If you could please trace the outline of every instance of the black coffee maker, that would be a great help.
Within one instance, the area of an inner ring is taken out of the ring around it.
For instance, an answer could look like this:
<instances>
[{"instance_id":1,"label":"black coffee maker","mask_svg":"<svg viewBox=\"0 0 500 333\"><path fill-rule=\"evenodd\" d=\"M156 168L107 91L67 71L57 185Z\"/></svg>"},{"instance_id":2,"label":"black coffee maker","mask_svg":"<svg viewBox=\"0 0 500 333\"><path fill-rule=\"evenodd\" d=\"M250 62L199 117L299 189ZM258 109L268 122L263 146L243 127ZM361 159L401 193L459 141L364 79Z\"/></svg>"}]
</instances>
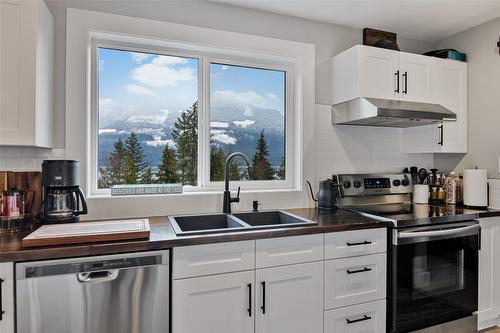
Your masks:
<instances>
[{"instance_id":1,"label":"black coffee maker","mask_svg":"<svg viewBox=\"0 0 500 333\"><path fill-rule=\"evenodd\" d=\"M44 223L72 223L79 222L79 216L83 214L87 214L87 207L84 196L79 186L79 162L74 160L45 160L42 164L42 178L43 196L42 219Z\"/></svg>"}]
</instances>

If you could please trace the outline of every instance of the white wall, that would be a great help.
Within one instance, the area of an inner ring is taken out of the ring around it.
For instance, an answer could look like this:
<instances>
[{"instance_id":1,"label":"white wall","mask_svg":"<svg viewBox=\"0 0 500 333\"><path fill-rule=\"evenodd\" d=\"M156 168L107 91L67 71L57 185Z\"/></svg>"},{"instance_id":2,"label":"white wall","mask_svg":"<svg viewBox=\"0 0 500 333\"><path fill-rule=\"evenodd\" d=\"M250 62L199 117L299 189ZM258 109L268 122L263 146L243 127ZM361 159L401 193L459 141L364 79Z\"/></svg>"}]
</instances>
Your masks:
<instances>
[{"instance_id":1,"label":"white wall","mask_svg":"<svg viewBox=\"0 0 500 333\"><path fill-rule=\"evenodd\" d=\"M498 41L500 29L500 18L493 20L441 41L437 46L444 48L454 48L467 54L468 68L468 151L467 155L459 154L436 154L434 161L435 167L447 171L455 169L459 171L465 168L472 168L476 167L488 169L488 177L493 178L500 178L497 172L497 159L500 154L500 54L496 45Z\"/></svg>"}]
</instances>

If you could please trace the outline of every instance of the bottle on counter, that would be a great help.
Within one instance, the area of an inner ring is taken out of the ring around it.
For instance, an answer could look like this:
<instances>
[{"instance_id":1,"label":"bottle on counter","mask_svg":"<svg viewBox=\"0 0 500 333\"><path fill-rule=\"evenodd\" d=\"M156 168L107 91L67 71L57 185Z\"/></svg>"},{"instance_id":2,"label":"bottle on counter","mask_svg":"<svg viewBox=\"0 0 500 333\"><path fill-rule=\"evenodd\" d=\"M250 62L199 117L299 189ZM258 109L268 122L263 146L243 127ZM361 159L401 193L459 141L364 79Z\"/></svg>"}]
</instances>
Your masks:
<instances>
[{"instance_id":1,"label":"bottle on counter","mask_svg":"<svg viewBox=\"0 0 500 333\"><path fill-rule=\"evenodd\" d=\"M455 205L457 202L457 180L458 178L452 170L449 177L448 176L445 182L446 198L446 204L450 204Z\"/></svg>"},{"instance_id":2,"label":"bottle on counter","mask_svg":"<svg viewBox=\"0 0 500 333\"><path fill-rule=\"evenodd\" d=\"M444 187L439 185L437 194L438 200L439 201L443 203L447 202L446 201L446 191Z\"/></svg>"},{"instance_id":3,"label":"bottle on counter","mask_svg":"<svg viewBox=\"0 0 500 333\"><path fill-rule=\"evenodd\" d=\"M463 176L461 175L459 175L456 180L457 180L456 191L456 203L459 204L463 204Z\"/></svg>"}]
</instances>

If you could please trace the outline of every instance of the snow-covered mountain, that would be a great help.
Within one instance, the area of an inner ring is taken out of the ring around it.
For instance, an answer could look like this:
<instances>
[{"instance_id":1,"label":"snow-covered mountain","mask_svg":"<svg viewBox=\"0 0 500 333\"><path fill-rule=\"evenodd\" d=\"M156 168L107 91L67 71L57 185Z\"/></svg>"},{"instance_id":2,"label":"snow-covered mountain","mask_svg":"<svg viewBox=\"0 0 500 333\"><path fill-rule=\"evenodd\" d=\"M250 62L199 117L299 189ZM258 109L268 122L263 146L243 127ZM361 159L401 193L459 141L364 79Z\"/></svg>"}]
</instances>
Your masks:
<instances>
[{"instance_id":1,"label":"snow-covered mountain","mask_svg":"<svg viewBox=\"0 0 500 333\"><path fill-rule=\"evenodd\" d=\"M284 117L279 111L272 109L266 109L245 105L237 105L235 106L219 106L212 109L210 120L212 140L212 144L218 148L222 148L227 153L237 151L242 151L251 157L255 152L255 148L261 131L263 128L268 145L270 154L269 160L272 164L278 166L281 162L284 149ZM147 157L148 162L155 166L159 164L163 148L167 145L175 147L171 133L179 112L170 112L162 110L155 114L141 115L134 115L113 121L106 121L105 126L99 130L99 165L103 167L105 158L113 149L113 143L120 138L124 139L133 130L138 136Z\"/></svg>"}]
</instances>

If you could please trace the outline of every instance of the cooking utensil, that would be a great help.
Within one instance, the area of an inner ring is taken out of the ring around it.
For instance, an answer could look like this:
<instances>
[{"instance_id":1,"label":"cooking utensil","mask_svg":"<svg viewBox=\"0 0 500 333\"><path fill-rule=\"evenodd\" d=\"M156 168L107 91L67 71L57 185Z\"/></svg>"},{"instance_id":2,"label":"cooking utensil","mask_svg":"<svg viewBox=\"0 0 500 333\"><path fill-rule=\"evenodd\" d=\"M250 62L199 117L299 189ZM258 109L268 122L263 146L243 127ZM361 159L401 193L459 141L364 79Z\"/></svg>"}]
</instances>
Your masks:
<instances>
[{"instance_id":1,"label":"cooking utensil","mask_svg":"<svg viewBox=\"0 0 500 333\"><path fill-rule=\"evenodd\" d=\"M418 170L418 178L419 184L424 184L427 179L428 173L426 169L424 168L422 168Z\"/></svg>"},{"instance_id":2,"label":"cooking utensil","mask_svg":"<svg viewBox=\"0 0 500 333\"><path fill-rule=\"evenodd\" d=\"M410 166L410 172L411 176L412 184L417 184L417 178L418 168L416 166L412 166L411 168Z\"/></svg>"}]
</instances>

